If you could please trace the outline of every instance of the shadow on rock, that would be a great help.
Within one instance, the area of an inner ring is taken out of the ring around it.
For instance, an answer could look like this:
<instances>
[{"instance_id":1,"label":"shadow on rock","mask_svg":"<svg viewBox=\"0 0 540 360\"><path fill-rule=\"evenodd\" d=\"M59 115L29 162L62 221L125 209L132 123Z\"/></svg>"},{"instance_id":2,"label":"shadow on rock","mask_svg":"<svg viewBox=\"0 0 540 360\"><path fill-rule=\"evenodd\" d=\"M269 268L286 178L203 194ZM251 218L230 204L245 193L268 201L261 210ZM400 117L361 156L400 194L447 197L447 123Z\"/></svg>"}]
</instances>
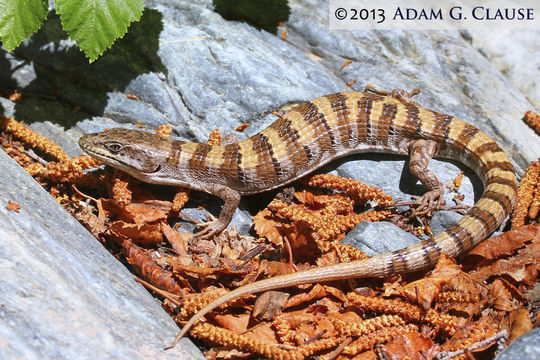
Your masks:
<instances>
[{"instance_id":1,"label":"shadow on rock","mask_svg":"<svg viewBox=\"0 0 540 360\"><path fill-rule=\"evenodd\" d=\"M277 32L277 27L280 22L284 22L288 20L290 13L290 8L286 0L271 0L263 1L241 0L214 0L215 11L228 20L233 20L244 21L259 29L263 29L274 34Z\"/></svg>"},{"instance_id":2,"label":"shadow on rock","mask_svg":"<svg viewBox=\"0 0 540 360\"><path fill-rule=\"evenodd\" d=\"M132 23L125 36L114 43L111 49L107 51L96 61L90 64L85 56L61 28L60 17L51 13L42 28L15 51L14 59L23 63L32 64L33 77L32 81L18 81L18 77L23 75L11 69L9 74L0 71L0 80L6 78L11 89L17 88L17 84L28 84L21 87L22 100L15 104L15 115L18 120L28 123L49 121L69 129L79 121L95 116L102 116L107 103L109 92L122 92L132 80L141 74L166 71L157 53L159 48L159 36L163 29L162 16L159 11L146 8L139 22ZM0 63L7 61L3 55Z\"/></svg>"}]
</instances>

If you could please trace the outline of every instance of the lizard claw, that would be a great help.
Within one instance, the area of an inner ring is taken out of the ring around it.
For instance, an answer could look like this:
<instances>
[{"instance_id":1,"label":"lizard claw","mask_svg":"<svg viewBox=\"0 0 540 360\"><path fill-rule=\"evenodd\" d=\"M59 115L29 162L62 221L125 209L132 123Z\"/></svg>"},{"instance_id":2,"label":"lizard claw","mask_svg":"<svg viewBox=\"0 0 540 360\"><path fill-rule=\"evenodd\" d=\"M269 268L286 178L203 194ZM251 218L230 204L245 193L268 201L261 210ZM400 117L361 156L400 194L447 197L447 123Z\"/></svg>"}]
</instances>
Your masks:
<instances>
[{"instance_id":1,"label":"lizard claw","mask_svg":"<svg viewBox=\"0 0 540 360\"><path fill-rule=\"evenodd\" d=\"M430 212L439 210L441 206L444 202L443 198L443 194L444 190L438 189L432 190L426 193L421 197L413 197L413 198L419 206L418 211L424 210Z\"/></svg>"},{"instance_id":2,"label":"lizard claw","mask_svg":"<svg viewBox=\"0 0 540 360\"><path fill-rule=\"evenodd\" d=\"M203 230L194 234L194 237L201 239L208 239L215 235L219 234L226 226L217 218L211 214L206 215L208 221L203 222L195 224L199 227L203 229Z\"/></svg>"}]
</instances>

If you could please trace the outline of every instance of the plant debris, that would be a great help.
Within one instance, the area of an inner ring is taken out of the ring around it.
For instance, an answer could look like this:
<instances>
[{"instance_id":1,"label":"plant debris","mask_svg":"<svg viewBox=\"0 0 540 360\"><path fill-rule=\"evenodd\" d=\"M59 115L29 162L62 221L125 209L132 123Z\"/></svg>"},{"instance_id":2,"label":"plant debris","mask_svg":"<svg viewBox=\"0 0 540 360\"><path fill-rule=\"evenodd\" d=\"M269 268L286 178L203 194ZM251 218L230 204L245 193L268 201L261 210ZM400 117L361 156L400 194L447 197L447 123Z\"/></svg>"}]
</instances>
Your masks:
<instances>
[{"instance_id":1,"label":"plant debris","mask_svg":"<svg viewBox=\"0 0 540 360\"><path fill-rule=\"evenodd\" d=\"M264 357L272 359L302 359L316 355L330 359L371 359L377 357L423 359L491 359L499 348L537 325L539 303L528 301L527 292L536 282L540 268L540 226L538 222L540 162L533 162L522 181L512 220L512 230L484 241L459 262L443 254L433 270L427 273L298 286L290 289L237 299L219 308L193 327L190 334L206 343L205 354L210 359L238 359ZM298 191L286 189L254 217L254 236L241 236L233 226L211 239L196 241L191 233L178 228L180 219L190 219L181 212L186 203L197 208L197 198L187 190L162 186L156 196L156 188L138 181L116 170L102 169L98 161L86 156L69 158L61 148L13 119L0 118L0 141L5 151L19 163L101 242L139 277L138 281L155 293L165 308L180 325L198 310L231 289L265 278L319 266L365 258L365 254L353 247L339 242L359 221L389 220L414 234L429 233L429 214L417 212L411 202L411 210L399 213L393 199L379 189L353 180L327 175L315 175L301 181L303 188ZM212 145L225 141L216 130L208 140ZM161 126L156 132L162 136L170 135L171 126ZM463 178L461 173L449 187L457 191ZM454 211L464 211L457 195ZM7 210L18 211L17 204L9 202Z\"/></svg>"}]
</instances>

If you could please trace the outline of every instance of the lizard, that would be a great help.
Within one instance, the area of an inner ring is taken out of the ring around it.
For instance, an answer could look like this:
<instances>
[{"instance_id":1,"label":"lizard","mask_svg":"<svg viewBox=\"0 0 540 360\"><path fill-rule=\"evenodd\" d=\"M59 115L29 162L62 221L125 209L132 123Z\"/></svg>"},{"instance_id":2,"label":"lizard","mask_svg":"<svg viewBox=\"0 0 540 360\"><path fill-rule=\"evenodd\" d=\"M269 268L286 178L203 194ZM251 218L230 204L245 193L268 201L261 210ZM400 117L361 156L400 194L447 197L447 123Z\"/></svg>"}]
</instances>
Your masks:
<instances>
[{"instance_id":1,"label":"lizard","mask_svg":"<svg viewBox=\"0 0 540 360\"><path fill-rule=\"evenodd\" d=\"M390 92L380 91L368 85L365 92L344 92L324 96L302 103L278 119L261 132L244 140L214 146L165 138L139 130L113 129L106 132L85 135L79 139L80 147L88 154L145 182L180 186L209 193L224 199L224 204L218 218L210 217L209 221L199 224L204 230L194 235L199 238L208 238L222 231L229 223L242 195L260 193L286 185L312 172L328 162L351 153L366 152L382 152L410 156L410 172L429 190L422 199L422 206L434 206L440 202L444 191L443 185L427 167L431 158L436 157L460 161L473 170L484 183L484 193L473 207L455 224L440 234L403 249L361 260L314 268L261 280L237 288L211 302L189 319L169 348L174 347L196 322L219 306L244 295L311 283L341 280L352 278L380 277L417 271L433 267L442 253L455 257L467 252L494 232L509 214L517 195L517 180L511 162L494 140L474 126L455 117L422 108L411 98L419 89L410 93L397 89Z\"/></svg>"}]
</instances>

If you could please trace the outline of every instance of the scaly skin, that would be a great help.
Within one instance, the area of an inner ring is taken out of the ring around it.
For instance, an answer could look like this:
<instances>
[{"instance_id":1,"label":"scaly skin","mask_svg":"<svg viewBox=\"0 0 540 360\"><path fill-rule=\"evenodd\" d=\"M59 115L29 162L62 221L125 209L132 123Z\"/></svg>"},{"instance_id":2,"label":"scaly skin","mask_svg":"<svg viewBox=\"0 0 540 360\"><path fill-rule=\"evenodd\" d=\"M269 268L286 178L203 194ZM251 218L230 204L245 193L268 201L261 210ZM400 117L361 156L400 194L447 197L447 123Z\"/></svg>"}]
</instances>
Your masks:
<instances>
[{"instance_id":1,"label":"scaly skin","mask_svg":"<svg viewBox=\"0 0 540 360\"><path fill-rule=\"evenodd\" d=\"M433 266L442 253L455 257L468 251L492 233L510 213L517 191L517 182L512 165L502 150L492 139L475 127L456 118L425 109L417 105L403 91L395 90L389 95L382 92L359 92L339 93L321 97L299 105L258 134L242 141L220 146L177 141L135 130L114 129L104 133L85 135L79 141L81 148L90 155L145 182L172 185L208 192L224 199L225 203L218 219L202 224L204 230L196 236L206 238L218 233L228 225L242 195L262 192L285 185L344 155L360 152L384 152L411 156L410 170L429 190L424 200L431 205L442 195L442 185L426 167L432 156L461 161L475 171L483 181L485 187L484 194L469 212L454 225L438 235L407 248L367 259L317 268L263 280L235 289L203 308L188 321L170 347L174 346L199 319L217 307L240 296L302 284L355 278L387 276L391 274L417 271Z\"/></svg>"}]
</instances>

